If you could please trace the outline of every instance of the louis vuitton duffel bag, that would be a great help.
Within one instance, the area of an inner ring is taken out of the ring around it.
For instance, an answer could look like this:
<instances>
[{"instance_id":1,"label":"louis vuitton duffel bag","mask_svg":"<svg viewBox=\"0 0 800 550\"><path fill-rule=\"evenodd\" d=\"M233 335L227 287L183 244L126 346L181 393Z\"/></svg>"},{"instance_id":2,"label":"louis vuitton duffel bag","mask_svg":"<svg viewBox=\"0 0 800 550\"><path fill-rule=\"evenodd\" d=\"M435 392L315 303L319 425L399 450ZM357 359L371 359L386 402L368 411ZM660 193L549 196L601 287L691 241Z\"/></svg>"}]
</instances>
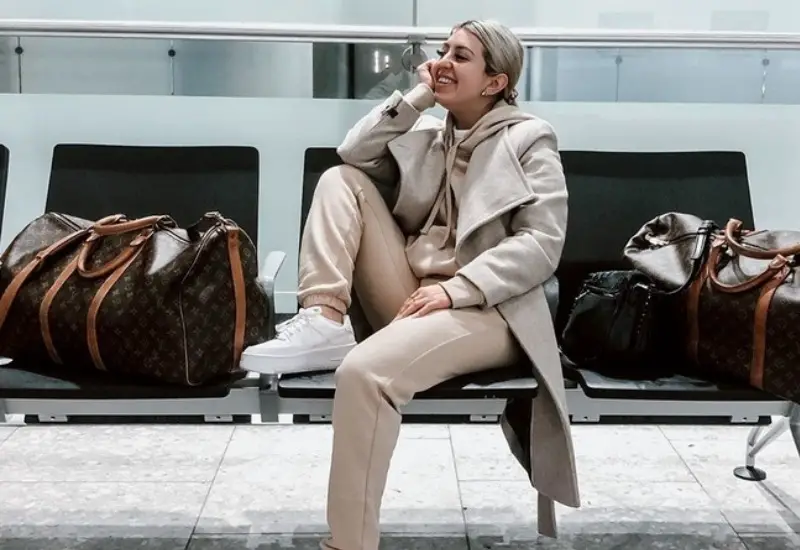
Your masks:
<instances>
[{"instance_id":1,"label":"louis vuitton duffel bag","mask_svg":"<svg viewBox=\"0 0 800 550\"><path fill-rule=\"evenodd\" d=\"M680 311L671 327L688 357L700 371L731 380L737 380L777 396L800 403L800 281L797 259L800 254L800 232L785 230L746 230L737 219L730 219L724 228L716 228L707 240L701 238L704 221L695 216L682 213L666 213L646 223L628 243L623 253L633 266L662 288L671 289L684 285L685 290L674 304ZM702 269L692 272L693 257L703 259ZM698 250L699 244L708 242L704 250Z\"/></svg>"},{"instance_id":2,"label":"louis vuitton duffel bag","mask_svg":"<svg viewBox=\"0 0 800 550\"><path fill-rule=\"evenodd\" d=\"M217 213L208 213L198 222L182 230L171 217L161 215L129 220L122 215L113 215L95 222L60 213L47 213L30 222L13 240L0 259L0 357L43 362L70 369L94 369L150 382L194 386L210 383L238 374L242 349L267 339L271 322L266 295L257 283L258 266L257 253L249 237L235 223Z\"/></svg>"}]
</instances>

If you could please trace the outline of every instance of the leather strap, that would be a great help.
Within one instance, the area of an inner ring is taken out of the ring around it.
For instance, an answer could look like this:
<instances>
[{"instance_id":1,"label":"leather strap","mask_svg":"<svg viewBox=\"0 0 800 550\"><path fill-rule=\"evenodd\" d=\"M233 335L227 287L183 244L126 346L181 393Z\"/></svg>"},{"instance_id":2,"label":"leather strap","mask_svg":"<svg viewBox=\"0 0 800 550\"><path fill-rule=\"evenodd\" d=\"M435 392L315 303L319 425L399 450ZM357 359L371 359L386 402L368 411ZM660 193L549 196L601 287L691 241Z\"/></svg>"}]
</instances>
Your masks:
<instances>
[{"instance_id":1,"label":"leather strap","mask_svg":"<svg viewBox=\"0 0 800 550\"><path fill-rule=\"evenodd\" d=\"M718 277L718 270L723 251L728 243L722 242L722 244L715 243L711 251L708 262L708 274L712 285L719 291L732 294L746 292L762 286L781 272L784 267L788 264L788 260L784 256L780 255L774 257L767 268L763 272L747 281L733 285L729 285L721 282Z\"/></svg>"},{"instance_id":2,"label":"leather strap","mask_svg":"<svg viewBox=\"0 0 800 550\"><path fill-rule=\"evenodd\" d=\"M233 226L226 226L227 234L227 245L234 293L235 309L235 320L233 350L233 358L232 371L238 368L244 345L246 318L246 302L245 283L239 245L239 236L240 228Z\"/></svg>"},{"instance_id":3,"label":"leather strap","mask_svg":"<svg viewBox=\"0 0 800 550\"><path fill-rule=\"evenodd\" d=\"M699 343L700 339L699 322L699 303L701 294L708 278L708 266L695 279L690 286L687 295L687 317L689 330L688 339L688 355L693 361L698 362L699 358Z\"/></svg>"},{"instance_id":4,"label":"leather strap","mask_svg":"<svg viewBox=\"0 0 800 550\"><path fill-rule=\"evenodd\" d=\"M763 383L766 348L766 338L768 314L772 300L777 289L786 279L792 270L785 264L780 271L762 287L756 305L753 332L753 347L750 374L750 384L757 388L763 389Z\"/></svg>"},{"instance_id":5,"label":"leather strap","mask_svg":"<svg viewBox=\"0 0 800 550\"><path fill-rule=\"evenodd\" d=\"M18 272L0 297L0 330L2 328L14 301L21 288L30 276L42 263L47 258L74 243L88 236L88 230L79 230L64 237L38 253L34 257L23 269Z\"/></svg>"},{"instance_id":6,"label":"leather strap","mask_svg":"<svg viewBox=\"0 0 800 550\"><path fill-rule=\"evenodd\" d=\"M171 217L164 215L155 215L128 221L120 221L109 223L101 223L99 222L92 227L92 232L100 236L118 235L126 233L139 231L149 228L154 228L160 224L171 226L177 225Z\"/></svg>"},{"instance_id":7,"label":"leather strap","mask_svg":"<svg viewBox=\"0 0 800 550\"><path fill-rule=\"evenodd\" d=\"M53 341L49 323L49 311L56 296L66 282L73 274L77 268L78 262L77 257L68 263L66 267L61 272L58 277L44 296L40 305L39 313L40 329L43 341L48 354L53 362L57 364L62 364L62 361L56 349Z\"/></svg>"},{"instance_id":8,"label":"leather strap","mask_svg":"<svg viewBox=\"0 0 800 550\"><path fill-rule=\"evenodd\" d=\"M778 256L782 256L786 257L800 254L800 243L790 246L773 249L766 249L758 248L740 241L741 228L743 224L740 220L735 219L731 219L726 225L724 233L727 244L731 250L740 255L758 259L772 259Z\"/></svg>"},{"instance_id":9,"label":"leather strap","mask_svg":"<svg viewBox=\"0 0 800 550\"><path fill-rule=\"evenodd\" d=\"M96 233L92 229L92 233L82 246L78 256L77 265L77 271L82 277L89 278L97 278L105 276L115 271L122 265L129 261L132 256L138 254L138 249L154 234L154 228L148 227L137 236L114 258L105 264L90 270L86 267L89 257L100 237L100 234Z\"/></svg>"},{"instance_id":10,"label":"leather strap","mask_svg":"<svg viewBox=\"0 0 800 550\"><path fill-rule=\"evenodd\" d=\"M97 331L97 320L100 308L109 293L113 287L139 255L145 247L139 246L132 255L107 278L100 287L93 298L88 311L87 318L87 343L92 361L96 368L103 371L107 371L100 352Z\"/></svg>"}]
</instances>

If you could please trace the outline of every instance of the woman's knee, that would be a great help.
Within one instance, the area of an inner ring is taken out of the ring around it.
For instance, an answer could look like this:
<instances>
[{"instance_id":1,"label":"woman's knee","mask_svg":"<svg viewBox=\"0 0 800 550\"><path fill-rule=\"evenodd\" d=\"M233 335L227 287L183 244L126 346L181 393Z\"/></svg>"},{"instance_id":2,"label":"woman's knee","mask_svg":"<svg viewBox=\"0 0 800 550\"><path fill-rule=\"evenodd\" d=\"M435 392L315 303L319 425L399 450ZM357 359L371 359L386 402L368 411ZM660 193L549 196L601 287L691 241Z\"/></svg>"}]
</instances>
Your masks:
<instances>
[{"instance_id":1,"label":"woman's knee","mask_svg":"<svg viewBox=\"0 0 800 550\"><path fill-rule=\"evenodd\" d=\"M354 393L385 399L396 407L409 401L412 395L401 378L389 374L398 370L392 368L392 358L380 353L376 353L374 347L361 343L349 352L334 374L335 384L337 395L345 395L347 399L352 398Z\"/></svg>"},{"instance_id":2,"label":"woman's knee","mask_svg":"<svg viewBox=\"0 0 800 550\"><path fill-rule=\"evenodd\" d=\"M357 345L346 356L334 373L335 384L337 389L344 386L363 385L375 384L377 380L369 362Z\"/></svg>"},{"instance_id":3,"label":"woman's knee","mask_svg":"<svg viewBox=\"0 0 800 550\"><path fill-rule=\"evenodd\" d=\"M340 192L345 191L354 195L358 195L362 190L365 181L370 182L369 178L365 173L358 169L348 165L339 165L326 169L320 177L316 187L315 194L320 194L332 192Z\"/></svg>"}]
</instances>

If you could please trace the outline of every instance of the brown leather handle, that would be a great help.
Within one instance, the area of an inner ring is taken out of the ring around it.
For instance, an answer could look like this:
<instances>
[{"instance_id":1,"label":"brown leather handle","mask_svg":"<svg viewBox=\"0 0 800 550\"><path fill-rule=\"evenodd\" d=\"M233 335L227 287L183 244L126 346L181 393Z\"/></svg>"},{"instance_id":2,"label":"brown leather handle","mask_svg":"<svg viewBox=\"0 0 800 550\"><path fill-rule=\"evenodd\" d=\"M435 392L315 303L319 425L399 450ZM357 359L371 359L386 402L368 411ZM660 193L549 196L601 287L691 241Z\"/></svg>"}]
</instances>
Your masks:
<instances>
[{"instance_id":1,"label":"brown leather handle","mask_svg":"<svg viewBox=\"0 0 800 550\"><path fill-rule=\"evenodd\" d=\"M84 238L88 235L88 229L82 229L66 236L42 250L33 257L25 267L16 274L0 296L0 329L2 328L11 307L15 299L21 288L28 279L48 257Z\"/></svg>"},{"instance_id":2,"label":"brown leather handle","mask_svg":"<svg viewBox=\"0 0 800 550\"><path fill-rule=\"evenodd\" d=\"M102 223L107 219L100 220L91 228L93 233L102 236L118 235L131 232L141 231L150 227L154 227L159 224L175 225L174 221L168 216L162 215L155 215L128 221L123 221L124 217L120 220L110 223Z\"/></svg>"},{"instance_id":3,"label":"brown leather handle","mask_svg":"<svg viewBox=\"0 0 800 550\"><path fill-rule=\"evenodd\" d=\"M81 247L77 261L77 272L82 276L86 278L96 278L105 276L113 272L128 261L136 254L138 249L152 236L155 230L151 225L145 229L128 244L125 249L121 252L113 259L105 264L92 269L86 267L89 257L93 251L100 237L98 233L92 232Z\"/></svg>"},{"instance_id":4,"label":"brown leather handle","mask_svg":"<svg viewBox=\"0 0 800 550\"><path fill-rule=\"evenodd\" d=\"M736 219L731 219L726 225L724 233L727 244L731 250L740 255L757 259L772 259L778 256L788 257L800 254L800 243L787 247L772 249L763 249L757 248L740 241L742 222Z\"/></svg>"},{"instance_id":5,"label":"brown leather handle","mask_svg":"<svg viewBox=\"0 0 800 550\"><path fill-rule=\"evenodd\" d=\"M780 255L774 257L767 268L760 274L745 282L733 285L726 284L720 281L718 275L720 260L724 249L727 243L721 240L713 244L709 257L707 268L708 277L711 283L714 287L722 292L732 294L746 292L755 288L761 287L786 268L789 262L784 256Z\"/></svg>"}]
</instances>

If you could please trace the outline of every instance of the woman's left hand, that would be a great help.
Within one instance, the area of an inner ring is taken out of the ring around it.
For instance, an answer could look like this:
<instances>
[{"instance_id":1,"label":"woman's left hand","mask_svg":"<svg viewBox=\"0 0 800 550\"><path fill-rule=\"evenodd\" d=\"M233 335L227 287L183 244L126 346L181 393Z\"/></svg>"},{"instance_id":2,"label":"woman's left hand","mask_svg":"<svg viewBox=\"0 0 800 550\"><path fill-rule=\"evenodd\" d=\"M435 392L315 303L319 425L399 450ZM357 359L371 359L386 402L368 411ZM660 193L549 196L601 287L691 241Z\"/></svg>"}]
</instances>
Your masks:
<instances>
[{"instance_id":1,"label":"woman's left hand","mask_svg":"<svg viewBox=\"0 0 800 550\"><path fill-rule=\"evenodd\" d=\"M404 303L394 320L401 319L407 317L420 317L428 314L436 310L450 308L452 305L451 299L441 286L437 284L422 287L413 292Z\"/></svg>"}]
</instances>

